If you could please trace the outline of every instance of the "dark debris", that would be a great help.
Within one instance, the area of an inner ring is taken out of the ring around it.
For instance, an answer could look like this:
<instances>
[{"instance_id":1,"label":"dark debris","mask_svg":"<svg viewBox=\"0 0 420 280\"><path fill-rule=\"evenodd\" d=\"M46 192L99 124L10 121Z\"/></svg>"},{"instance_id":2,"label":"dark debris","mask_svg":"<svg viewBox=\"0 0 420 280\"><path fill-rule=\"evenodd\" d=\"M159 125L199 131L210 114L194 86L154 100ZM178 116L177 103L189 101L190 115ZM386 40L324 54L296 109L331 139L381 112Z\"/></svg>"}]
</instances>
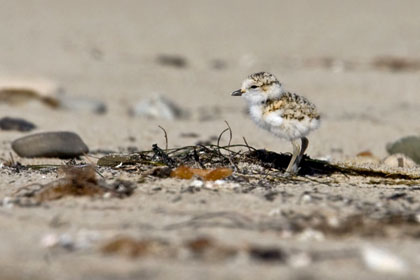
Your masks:
<instances>
[{"instance_id":1,"label":"dark debris","mask_svg":"<svg viewBox=\"0 0 420 280\"><path fill-rule=\"evenodd\" d=\"M356 176L365 178L369 184L393 184L416 185L420 184L420 176L398 172L390 172L355 166L349 166L333 164L325 161L313 159L306 155L302 159L299 171L296 177L286 177L282 176L291 158L291 154L281 154L265 150L258 150L250 146L241 144L222 146L211 144L204 145L200 144L191 146L164 150L154 143L152 151L143 151L129 155L112 155L101 158L98 162L98 166L136 165L145 168L153 168L157 166L166 166L172 169L181 166L187 166L206 169L225 167L229 167L236 171L230 179L243 181L246 176L253 175L256 179L260 174L261 185L265 182L279 181L290 182L303 177L328 177L333 175ZM240 168L240 164L246 164L247 167ZM260 171L262 166L264 172Z\"/></svg>"},{"instance_id":2,"label":"dark debris","mask_svg":"<svg viewBox=\"0 0 420 280\"><path fill-rule=\"evenodd\" d=\"M48 201L60 199L67 196L79 196L100 197L108 193L114 197L122 198L130 196L134 191L135 187L135 183L122 180L117 180L111 184L108 184L103 180L98 179L96 169L92 165L72 166L68 166L64 165L59 168L59 174L65 175L63 177L46 184L34 184L19 188L13 195L14 198L19 205L26 206L19 203L19 199L23 198L25 199L34 200L29 205L42 203Z\"/></svg>"}]
</instances>

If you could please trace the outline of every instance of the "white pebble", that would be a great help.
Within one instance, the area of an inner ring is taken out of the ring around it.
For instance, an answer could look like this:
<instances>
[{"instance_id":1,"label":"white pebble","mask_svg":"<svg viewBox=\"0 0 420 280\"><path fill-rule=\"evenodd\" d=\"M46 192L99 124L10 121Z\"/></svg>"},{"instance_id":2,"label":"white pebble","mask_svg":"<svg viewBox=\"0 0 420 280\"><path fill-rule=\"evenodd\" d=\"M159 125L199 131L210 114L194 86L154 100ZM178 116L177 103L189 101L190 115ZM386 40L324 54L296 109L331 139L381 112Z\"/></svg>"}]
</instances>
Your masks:
<instances>
[{"instance_id":1,"label":"white pebble","mask_svg":"<svg viewBox=\"0 0 420 280\"><path fill-rule=\"evenodd\" d=\"M307 203L311 201L312 199L310 195L308 194L306 194L302 196L301 201Z\"/></svg>"},{"instance_id":2,"label":"white pebble","mask_svg":"<svg viewBox=\"0 0 420 280\"><path fill-rule=\"evenodd\" d=\"M321 232L316 230L310 229L306 229L299 235L299 239L303 241L323 241L325 238L324 234Z\"/></svg>"},{"instance_id":3,"label":"white pebble","mask_svg":"<svg viewBox=\"0 0 420 280\"><path fill-rule=\"evenodd\" d=\"M103 198L106 199L110 199L112 197L112 193L111 192L107 192L103 194Z\"/></svg>"},{"instance_id":4,"label":"white pebble","mask_svg":"<svg viewBox=\"0 0 420 280\"><path fill-rule=\"evenodd\" d=\"M241 187L240 184L231 182L228 182L224 180L218 180L214 181L207 181L205 184L205 188L210 189L224 189L233 190Z\"/></svg>"},{"instance_id":5,"label":"white pebble","mask_svg":"<svg viewBox=\"0 0 420 280\"><path fill-rule=\"evenodd\" d=\"M163 96L158 94L148 99L145 99L141 101L134 106L131 111L132 115L152 119L161 119L172 120L181 118L189 115L182 109L170 100Z\"/></svg>"},{"instance_id":6,"label":"white pebble","mask_svg":"<svg viewBox=\"0 0 420 280\"><path fill-rule=\"evenodd\" d=\"M199 180L193 180L190 184L191 187L201 188L204 184L203 181Z\"/></svg>"},{"instance_id":7,"label":"white pebble","mask_svg":"<svg viewBox=\"0 0 420 280\"><path fill-rule=\"evenodd\" d=\"M50 248L55 246L59 243L59 239L57 235L52 233L50 233L43 236L40 242L41 246L45 248Z\"/></svg>"},{"instance_id":8,"label":"white pebble","mask_svg":"<svg viewBox=\"0 0 420 280\"><path fill-rule=\"evenodd\" d=\"M363 260L366 266L370 269L374 271L386 273L393 273L402 274L407 272L407 266L402 259L392 254L381 249L375 248L371 246L366 246L361 250Z\"/></svg>"}]
</instances>

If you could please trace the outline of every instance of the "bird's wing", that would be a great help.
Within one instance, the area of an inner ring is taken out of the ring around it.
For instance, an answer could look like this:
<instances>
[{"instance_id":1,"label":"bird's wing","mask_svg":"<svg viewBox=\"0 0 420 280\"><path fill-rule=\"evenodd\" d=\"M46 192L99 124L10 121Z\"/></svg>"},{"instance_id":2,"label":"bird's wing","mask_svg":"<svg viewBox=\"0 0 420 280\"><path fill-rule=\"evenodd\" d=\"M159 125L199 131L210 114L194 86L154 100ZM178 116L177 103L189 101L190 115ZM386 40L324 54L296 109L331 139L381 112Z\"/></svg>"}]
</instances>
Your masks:
<instances>
[{"instance_id":1,"label":"bird's wing","mask_svg":"<svg viewBox=\"0 0 420 280\"><path fill-rule=\"evenodd\" d=\"M278 112L283 119L291 119L302 120L305 118L315 119L319 119L320 117L315 105L308 100L306 98L296 94L288 92L285 92L280 98L273 100L268 100L264 110L264 115L270 114L274 112Z\"/></svg>"}]
</instances>

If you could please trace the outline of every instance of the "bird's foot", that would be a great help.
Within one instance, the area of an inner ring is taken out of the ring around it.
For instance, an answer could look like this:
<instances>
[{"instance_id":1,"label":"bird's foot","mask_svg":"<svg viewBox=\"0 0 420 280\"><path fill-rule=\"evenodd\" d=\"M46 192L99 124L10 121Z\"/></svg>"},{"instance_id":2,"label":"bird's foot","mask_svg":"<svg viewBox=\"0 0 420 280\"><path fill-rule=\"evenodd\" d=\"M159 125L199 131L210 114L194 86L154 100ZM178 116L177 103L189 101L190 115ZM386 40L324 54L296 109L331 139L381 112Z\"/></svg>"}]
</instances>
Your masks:
<instances>
[{"instance_id":1,"label":"bird's foot","mask_svg":"<svg viewBox=\"0 0 420 280\"><path fill-rule=\"evenodd\" d=\"M299 167L292 167L290 170L286 170L282 175L282 177L288 178L297 176L298 173L300 169Z\"/></svg>"}]
</instances>

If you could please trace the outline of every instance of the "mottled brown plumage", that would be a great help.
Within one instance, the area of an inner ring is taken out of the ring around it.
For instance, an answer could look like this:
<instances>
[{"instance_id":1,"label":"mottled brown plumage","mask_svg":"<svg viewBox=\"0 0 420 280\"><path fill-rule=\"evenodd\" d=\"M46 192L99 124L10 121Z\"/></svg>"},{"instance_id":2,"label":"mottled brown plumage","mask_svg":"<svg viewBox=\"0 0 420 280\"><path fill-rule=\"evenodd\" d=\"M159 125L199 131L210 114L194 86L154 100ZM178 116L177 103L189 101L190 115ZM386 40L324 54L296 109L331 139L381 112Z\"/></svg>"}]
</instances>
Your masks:
<instances>
[{"instance_id":1,"label":"mottled brown plumage","mask_svg":"<svg viewBox=\"0 0 420 280\"><path fill-rule=\"evenodd\" d=\"M290 92L285 92L277 99L271 99L266 101L263 112L264 115L278 110L282 111L281 117L288 120L292 119L301 120L306 118L313 119L320 119L320 116L314 104L313 104L308 100L304 97Z\"/></svg>"}]
</instances>

